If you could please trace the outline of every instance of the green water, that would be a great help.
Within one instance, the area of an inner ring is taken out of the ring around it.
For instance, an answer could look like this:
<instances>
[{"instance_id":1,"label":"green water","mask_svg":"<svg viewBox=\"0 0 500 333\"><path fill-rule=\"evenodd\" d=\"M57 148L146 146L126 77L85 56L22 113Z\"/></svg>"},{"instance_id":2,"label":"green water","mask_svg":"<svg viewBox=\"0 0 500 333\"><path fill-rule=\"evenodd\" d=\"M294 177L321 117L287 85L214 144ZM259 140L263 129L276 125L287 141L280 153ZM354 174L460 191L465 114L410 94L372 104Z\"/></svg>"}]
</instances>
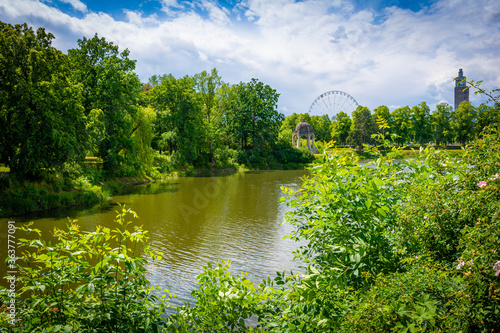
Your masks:
<instances>
[{"instance_id":1,"label":"green water","mask_svg":"<svg viewBox=\"0 0 500 333\"><path fill-rule=\"evenodd\" d=\"M152 248L165 253L162 261L151 263L147 266L147 276L154 285L165 287L178 296L173 304L182 304L182 301L190 299L190 292L195 286L195 279L207 262L219 262L225 259L232 260L231 272L236 273L246 271L254 282L260 282L263 277L274 276L275 271L292 270L299 271L300 263L293 261L292 251L298 246L295 242L282 238L290 233L291 229L290 225L280 225L288 208L278 202L282 194L280 186L289 186L297 189L301 183L300 178L308 171L257 171L214 177L184 177L135 187L129 194L113 197L115 203L125 204L137 213L144 228L150 231ZM62 228L67 222L67 217L78 219L84 230L92 230L97 225L114 227L117 205L102 209L96 208L84 211L70 210L47 213L44 217L0 219L0 263L4 262L7 252L7 220L13 220L17 223L24 223L33 220L35 228L41 229L47 237L54 226ZM3 263L0 267L1 276L5 276L6 268ZM1 284L6 286L5 279Z\"/></svg>"}]
</instances>

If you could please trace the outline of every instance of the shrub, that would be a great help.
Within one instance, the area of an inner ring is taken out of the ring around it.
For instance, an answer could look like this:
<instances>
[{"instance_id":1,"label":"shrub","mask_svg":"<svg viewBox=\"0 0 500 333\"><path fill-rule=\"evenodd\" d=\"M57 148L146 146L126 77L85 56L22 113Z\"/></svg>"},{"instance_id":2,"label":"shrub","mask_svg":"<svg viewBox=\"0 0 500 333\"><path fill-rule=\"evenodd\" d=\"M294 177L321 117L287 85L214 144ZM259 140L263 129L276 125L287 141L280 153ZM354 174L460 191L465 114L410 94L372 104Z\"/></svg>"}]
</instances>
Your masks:
<instances>
[{"instance_id":1,"label":"shrub","mask_svg":"<svg viewBox=\"0 0 500 333\"><path fill-rule=\"evenodd\" d=\"M213 156L215 163L216 167L221 168L233 166L237 162L238 158L238 151L235 150L227 147L222 147L224 148L218 148L214 149Z\"/></svg>"},{"instance_id":2,"label":"shrub","mask_svg":"<svg viewBox=\"0 0 500 333\"><path fill-rule=\"evenodd\" d=\"M290 163L305 164L311 163L315 159L313 153L306 149L299 149L290 147L290 148L281 149L274 152L273 153L279 163L286 164Z\"/></svg>"},{"instance_id":3,"label":"shrub","mask_svg":"<svg viewBox=\"0 0 500 333\"><path fill-rule=\"evenodd\" d=\"M119 226L113 230L98 226L94 232L83 232L75 221L70 221L66 230L54 228L51 241L45 241L40 238L40 231L27 225L19 228L28 235L39 234L33 239L18 238L21 256L17 261L19 274L18 279L21 285L16 306L16 326L10 326L5 312L0 314L0 329L8 329L12 332L55 332L59 331L98 332L143 332L156 331L163 327L164 321L161 316L165 311L165 305L151 292L152 288L144 276L146 260L139 256L142 249L153 260L161 258L160 253L150 250L146 231L126 220L127 215L138 216L133 212L124 208L118 213L116 221ZM2 304L8 304L7 290L2 287L0 294Z\"/></svg>"}]
</instances>

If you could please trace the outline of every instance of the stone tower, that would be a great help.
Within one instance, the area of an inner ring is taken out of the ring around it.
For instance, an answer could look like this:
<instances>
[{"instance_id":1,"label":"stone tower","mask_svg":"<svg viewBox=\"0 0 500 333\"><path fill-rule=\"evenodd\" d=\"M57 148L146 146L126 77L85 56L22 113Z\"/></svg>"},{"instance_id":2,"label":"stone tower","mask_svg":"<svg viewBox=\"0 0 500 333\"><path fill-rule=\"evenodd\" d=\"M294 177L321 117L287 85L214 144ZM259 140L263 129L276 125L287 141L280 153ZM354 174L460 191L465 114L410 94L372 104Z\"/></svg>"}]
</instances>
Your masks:
<instances>
[{"instance_id":1,"label":"stone tower","mask_svg":"<svg viewBox=\"0 0 500 333\"><path fill-rule=\"evenodd\" d=\"M469 89L463 90L467 87L466 82L464 82L460 81L467 78L463 75L463 70L459 69L458 77L455 78L454 102L454 109L458 108L461 102L465 101L469 101Z\"/></svg>"}]
</instances>

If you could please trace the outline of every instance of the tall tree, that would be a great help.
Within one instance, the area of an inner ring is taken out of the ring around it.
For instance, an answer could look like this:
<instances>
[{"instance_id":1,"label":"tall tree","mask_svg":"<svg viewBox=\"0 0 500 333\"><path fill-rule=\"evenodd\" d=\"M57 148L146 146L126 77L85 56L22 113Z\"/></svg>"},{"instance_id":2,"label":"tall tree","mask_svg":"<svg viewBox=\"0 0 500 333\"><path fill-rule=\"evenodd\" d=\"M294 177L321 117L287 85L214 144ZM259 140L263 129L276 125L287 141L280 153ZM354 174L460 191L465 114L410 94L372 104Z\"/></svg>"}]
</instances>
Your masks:
<instances>
[{"instance_id":1,"label":"tall tree","mask_svg":"<svg viewBox=\"0 0 500 333\"><path fill-rule=\"evenodd\" d=\"M351 128L352 122L348 114L342 111L340 111L334 118L332 122L332 128L331 135L333 140L341 144L346 144L348 136Z\"/></svg>"},{"instance_id":2,"label":"tall tree","mask_svg":"<svg viewBox=\"0 0 500 333\"><path fill-rule=\"evenodd\" d=\"M410 133L413 137L413 141L420 143L428 142L430 139L431 128L430 119L430 109L425 102L421 102L416 106L411 107L410 120Z\"/></svg>"},{"instance_id":3,"label":"tall tree","mask_svg":"<svg viewBox=\"0 0 500 333\"><path fill-rule=\"evenodd\" d=\"M217 68L213 68L210 73L210 74L204 71L194 76L195 82L195 87L197 91L199 91L202 97L203 105L203 110L207 124L207 127L209 139L209 146L211 158L213 158L212 154L213 146L213 140L214 130L212 122L212 114L214 109L216 109L216 94L217 90L221 87L223 82L216 69Z\"/></svg>"},{"instance_id":4,"label":"tall tree","mask_svg":"<svg viewBox=\"0 0 500 333\"><path fill-rule=\"evenodd\" d=\"M374 109L373 118L374 118L375 130L377 132L381 132L382 134L386 134L387 129L378 127L377 123L380 119L384 119L389 126L389 131L392 126L392 119L390 111L388 107L384 105L383 105L376 108Z\"/></svg>"},{"instance_id":5,"label":"tall tree","mask_svg":"<svg viewBox=\"0 0 500 333\"><path fill-rule=\"evenodd\" d=\"M86 115L90 114L92 109L100 109L103 113L104 138L99 142L98 153L103 160L103 168L109 177L121 171L126 166L134 165L136 161L132 161L125 158L134 148L132 136L134 132L134 124L137 120L137 105L142 85L134 71L136 61L129 59L129 51L125 50L120 53L118 47L111 42L106 42L105 38L100 38L96 35L90 39L84 38L78 40L78 48L67 51L73 63L73 80L82 84L85 110Z\"/></svg>"},{"instance_id":6,"label":"tall tree","mask_svg":"<svg viewBox=\"0 0 500 333\"><path fill-rule=\"evenodd\" d=\"M407 106L395 109L392 113L393 126L391 132L395 133L397 136L396 142L400 144L406 143L410 141L410 128L411 124L410 113L410 108Z\"/></svg>"},{"instance_id":7,"label":"tall tree","mask_svg":"<svg viewBox=\"0 0 500 333\"><path fill-rule=\"evenodd\" d=\"M318 116L311 116L310 122L309 122L313 129L315 133L315 140L318 141L324 141L328 142L331 141L331 121L328 115L324 114L326 115Z\"/></svg>"},{"instance_id":8,"label":"tall tree","mask_svg":"<svg viewBox=\"0 0 500 333\"><path fill-rule=\"evenodd\" d=\"M187 76L178 79L170 75L161 77L161 82L153 87L150 92L152 106L156 111L155 134L155 146L172 154L174 160L182 165L191 164L204 164L202 150L206 137L206 130L203 123L202 102L200 97L196 92L194 88L194 79Z\"/></svg>"},{"instance_id":9,"label":"tall tree","mask_svg":"<svg viewBox=\"0 0 500 333\"><path fill-rule=\"evenodd\" d=\"M81 89L67 79L71 68L68 57L52 46L53 35L40 28L35 32L25 24L13 26L0 21L0 129L0 159L11 168L11 173L21 179L40 179L43 174L61 166L65 162L82 160L85 124L81 102Z\"/></svg>"},{"instance_id":10,"label":"tall tree","mask_svg":"<svg viewBox=\"0 0 500 333\"><path fill-rule=\"evenodd\" d=\"M452 111L452 106L447 103L441 103L436 106L436 108L431 115L431 135L435 143L439 144L451 141L452 139L450 124L451 117Z\"/></svg>"},{"instance_id":11,"label":"tall tree","mask_svg":"<svg viewBox=\"0 0 500 333\"><path fill-rule=\"evenodd\" d=\"M358 148L362 148L364 144L369 144L371 141L371 134L373 134L374 124L373 118L369 109L360 105L357 109L352 112L352 123L350 132L347 140L351 144L357 146Z\"/></svg>"},{"instance_id":12,"label":"tall tree","mask_svg":"<svg viewBox=\"0 0 500 333\"><path fill-rule=\"evenodd\" d=\"M500 125L500 108L495 108L494 106L490 106L483 102L477 109L477 117L476 130L475 128L477 134L481 133L486 126L490 126L497 127Z\"/></svg>"},{"instance_id":13,"label":"tall tree","mask_svg":"<svg viewBox=\"0 0 500 333\"><path fill-rule=\"evenodd\" d=\"M453 134L454 140L463 144L474 139L476 135L476 122L477 114L475 109L470 102L465 101L460 103L459 107L452 113L451 121L450 123Z\"/></svg>"},{"instance_id":14,"label":"tall tree","mask_svg":"<svg viewBox=\"0 0 500 333\"><path fill-rule=\"evenodd\" d=\"M236 100L230 113L228 114L230 127L235 136L241 144L241 148L246 149L250 141L252 148L268 149L276 142L281 124L284 118L283 114L277 112L277 104L279 95L275 90L256 79L252 79L249 83L239 83L236 88Z\"/></svg>"}]
</instances>

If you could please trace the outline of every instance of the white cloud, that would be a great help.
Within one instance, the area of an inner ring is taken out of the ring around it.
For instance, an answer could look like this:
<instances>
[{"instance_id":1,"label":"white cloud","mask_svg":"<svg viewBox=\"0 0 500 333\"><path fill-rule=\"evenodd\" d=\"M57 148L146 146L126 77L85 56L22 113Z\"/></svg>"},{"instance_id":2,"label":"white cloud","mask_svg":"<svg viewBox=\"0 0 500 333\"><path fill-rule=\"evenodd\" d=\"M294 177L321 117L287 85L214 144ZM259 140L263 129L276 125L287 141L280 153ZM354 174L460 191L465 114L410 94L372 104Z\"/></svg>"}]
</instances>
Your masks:
<instances>
[{"instance_id":1,"label":"white cloud","mask_svg":"<svg viewBox=\"0 0 500 333\"><path fill-rule=\"evenodd\" d=\"M0 0L0 19L15 22L25 20L32 24L56 28L56 41L64 34L71 34L79 38L97 33L120 46L131 50L131 57L137 60L137 71L143 81L153 74L172 73L177 76L190 75L216 66L224 80L234 83L255 77L281 92L280 108L292 112L306 112L314 98L327 90L343 90L371 109L383 104L395 106L414 105L424 100L431 106L443 101L453 102L453 79L461 67L470 79L484 80L485 87L490 89L500 87L500 50L499 39L500 3L495 0L481 0L473 2L462 0L440 0L433 5L418 12L392 7L377 13L370 9L355 11L355 7L346 0L309 0L297 2L289 0L250 0L241 2L230 11L211 0L200 0L193 2L162 0L162 10L171 16L165 20L156 15L145 16L140 12L126 10L126 21L119 21L107 14L89 12L82 18L73 17L45 4L32 0ZM64 50L76 45L55 45Z\"/></svg>"},{"instance_id":2,"label":"white cloud","mask_svg":"<svg viewBox=\"0 0 500 333\"><path fill-rule=\"evenodd\" d=\"M87 6L82 2L78 0L58 0L61 1L61 2L70 4L73 8L79 11L84 13L88 11Z\"/></svg>"}]
</instances>

